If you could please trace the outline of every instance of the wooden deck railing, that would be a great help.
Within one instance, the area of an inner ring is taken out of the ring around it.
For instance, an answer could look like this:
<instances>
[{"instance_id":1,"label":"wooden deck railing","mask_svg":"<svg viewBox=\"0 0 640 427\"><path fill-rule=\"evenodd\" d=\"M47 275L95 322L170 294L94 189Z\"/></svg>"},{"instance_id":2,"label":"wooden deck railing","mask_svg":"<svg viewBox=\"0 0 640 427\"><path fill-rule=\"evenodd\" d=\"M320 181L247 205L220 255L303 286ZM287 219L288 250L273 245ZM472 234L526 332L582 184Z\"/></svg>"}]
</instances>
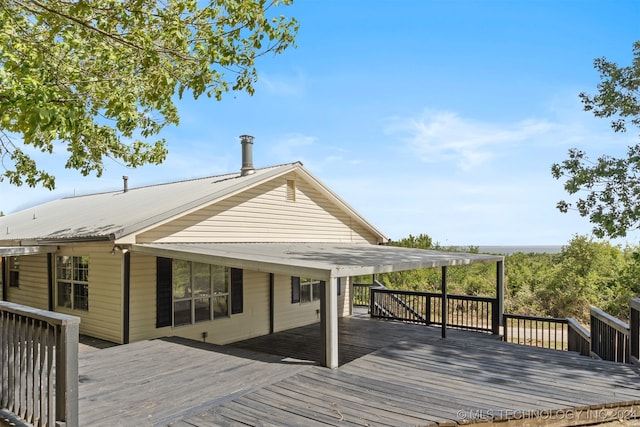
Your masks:
<instances>
[{"instance_id":1,"label":"wooden deck railing","mask_svg":"<svg viewBox=\"0 0 640 427\"><path fill-rule=\"evenodd\" d=\"M430 325L442 325L442 295L438 293L393 290L389 289L370 288L370 312L372 317L388 319ZM459 295L447 295L447 326L452 328L488 332L494 332L496 320L494 310L495 298Z\"/></svg>"},{"instance_id":2,"label":"wooden deck railing","mask_svg":"<svg viewBox=\"0 0 640 427\"><path fill-rule=\"evenodd\" d=\"M6 302L0 302L0 408L10 412L18 418L36 427L78 427L78 358L79 318Z\"/></svg>"},{"instance_id":3,"label":"wooden deck railing","mask_svg":"<svg viewBox=\"0 0 640 427\"><path fill-rule=\"evenodd\" d=\"M568 319L509 314L504 313L504 340L506 341L524 345L562 350L568 350L568 338L569 334Z\"/></svg>"},{"instance_id":4,"label":"wooden deck railing","mask_svg":"<svg viewBox=\"0 0 640 427\"><path fill-rule=\"evenodd\" d=\"M581 354L615 362L640 364L640 298L632 298L629 303L630 309L630 324L626 323L593 306L590 312L590 332L573 318L553 318L508 314L503 315L504 325L500 324L495 298L458 295L447 295L447 327L499 334L502 326L505 341L526 345L562 350L574 351ZM442 325L442 294L438 293L392 290L378 284L354 284L354 305L369 306L371 317L396 320L429 325Z\"/></svg>"},{"instance_id":5,"label":"wooden deck railing","mask_svg":"<svg viewBox=\"0 0 640 427\"><path fill-rule=\"evenodd\" d=\"M581 324L574 319L552 318L505 314L504 339L510 342L526 345L562 350L575 351L583 355L595 357L605 360L623 363L637 363L639 346L640 299L634 299L630 302L631 320L630 325L593 306L590 311L590 331L586 330Z\"/></svg>"},{"instance_id":6,"label":"wooden deck railing","mask_svg":"<svg viewBox=\"0 0 640 427\"><path fill-rule=\"evenodd\" d=\"M368 307L370 304L370 288L378 285L375 284L353 283L353 305L361 307Z\"/></svg>"},{"instance_id":7,"label":"wooden deck railing","mask_svg":"<svg viewBox=\"0 0 640 427\"><path fill-rule=\"evenodd\" d=\"M605 360L626 363L630 363L629 325L625 323L613 316L597 308L592 307L590 313L591 354Z\"/></svg>"},{"instance_id":8,"label":"wooden deck railing","mask_svg":"<svg viewBox=\"0 0 640 427\"><path fill-rule=\"evenodd\" d=\"M583 327L578 321L572 318L567 319L568 331L568 351L574 351L584 356L591 356L591 343L590 332Z\"/></svg>"}]
</instances>

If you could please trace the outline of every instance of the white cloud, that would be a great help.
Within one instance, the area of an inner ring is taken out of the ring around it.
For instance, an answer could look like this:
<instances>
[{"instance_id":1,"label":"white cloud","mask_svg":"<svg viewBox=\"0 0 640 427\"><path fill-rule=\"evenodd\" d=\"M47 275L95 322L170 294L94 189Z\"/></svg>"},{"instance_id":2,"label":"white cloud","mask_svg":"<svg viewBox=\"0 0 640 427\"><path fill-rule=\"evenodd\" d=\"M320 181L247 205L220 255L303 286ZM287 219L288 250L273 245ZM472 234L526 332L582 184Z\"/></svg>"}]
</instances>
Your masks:
<instances>
[{"instance_id":1,"label":"white cloud","mask_svg":"<svg viewBox=\"0 0 640 427\"><path fill-rule=\"evenodd\" d=\"M406 142L408 146L422 161L430 163L441 162L454 162L460 169L469 170L496 157L498 148L508 144L521 142L536 137L548 134L554 127L553 123L543 120L526 120L511 124L485 122L462 118L457 113L446 111L426 111L419 116L406 118L395 118L387 129L387 133L400 135Z\"/></svg>"}]
</instances>

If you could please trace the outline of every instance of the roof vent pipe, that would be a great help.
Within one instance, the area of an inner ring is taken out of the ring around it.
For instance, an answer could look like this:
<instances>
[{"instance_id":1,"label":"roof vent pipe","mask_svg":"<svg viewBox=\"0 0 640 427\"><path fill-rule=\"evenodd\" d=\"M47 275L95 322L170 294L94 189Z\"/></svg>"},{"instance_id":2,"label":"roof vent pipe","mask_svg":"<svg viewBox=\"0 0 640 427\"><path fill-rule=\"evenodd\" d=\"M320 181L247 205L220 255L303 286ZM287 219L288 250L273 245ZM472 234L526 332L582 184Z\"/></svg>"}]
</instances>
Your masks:
<instances>
[{"instance_id":1,"label":"roof vent pipe","mask_svg":"<svg viewBox=\"0 0 640 427\"><path fill-rule=\"evenodd\" d=\"M241 135L240 137L242 148L242 161L241 176L246 176L255 173L255 169L253 165L252 154L252 149L253 141L254 137L249 135Z\"/></svg>"},{"instance_id":2,"label":"roof vent pipe","mask_svg":"<svg viewBox=\"0 0 640 427\"><path fill-rule=\"evenodd\" d=\"M125 194L128 190L128 176L123 176L123 191Z\"/></svg>"}]
</instances>

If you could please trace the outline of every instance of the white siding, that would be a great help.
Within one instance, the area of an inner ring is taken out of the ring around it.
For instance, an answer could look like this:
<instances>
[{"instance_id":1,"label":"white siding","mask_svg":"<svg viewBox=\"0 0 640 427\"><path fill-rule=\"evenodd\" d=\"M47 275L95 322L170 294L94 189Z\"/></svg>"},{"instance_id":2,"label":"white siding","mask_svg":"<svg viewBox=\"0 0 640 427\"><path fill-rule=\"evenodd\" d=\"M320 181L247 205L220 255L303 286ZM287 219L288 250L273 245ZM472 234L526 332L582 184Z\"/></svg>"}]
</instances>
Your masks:
<instances>
[{"instance_id":1,"label":"white siding","mask_svg":"<svg viewBox=\"0 0 640 427\"><path fill-rule=\"evenodd\" d=\"M7 282L7 300L11 302L41 309L48 310L48 279L47 258L47 254L36 254L38 255L20 256L19 281L19 287L10 287Z\"/></svg>"},{"instance_id":2,"label":"white siding","mask_svg":"<svg viewBox=\"0 0 640 427\"><path fill-rule=\"evenodd\" d=\"M130 326L129 333L131 342L171 335L170 328L156 328L156 257L136 253L132 253L130 261L131 262L130 275Z\"/></svg>"},{"instance_id":3,"label":"white siding","mask_svg":"<svg viewBox=\"0 0 640 427\"><path fill-rule=\"evenodd\" d=\"M141 243L156 242L191 243L204 242L308 242L377 243L375 235L314 187L301 179L294 172L263 184L152 230L138 236L137 241ZM287 180L296 180L296 194L295 201L287 201Z\"/></svg>"},{"instance_id":4,"label":"white siding","mask_svg":"<svg viewBox=\"0 0 640 427\"><path fill-rule=\"evenodd\" d=\"M274 303L275 307L274 328L274 332L277 332L297 327L320 322L320 301L315 301L304 303L292 303L292 289L291 276L275 275L275 288Z\"/></svg>"},{"instance_id":5,"label":"white siding","mask_svg":"<svg viewBox=\"0 0 640 427\"><path fill-rule=\"evenodd\" d=\"M338 317L343 317L351 315L351 277L342 277L341 280L341 293L338 299Z\"/></svg>"},{"instance_id":6,"label":"white siding","mask_svg":"<svg viewBox=\"0 0 640 427\"><path fill-rule=\"evenodd\" d=\"M115 255L111 254L112 245L85 245L63 246L54 256L89 256L89 283L88 287L89 303L88 311L72 310L57 306L57 286L54 275L55 300L54 309L59 312L81 317L80 333L118 343L122 343L122 255L119 251Z\"/></svg>"},{"instance_id":7,"label":"white siding","mask_svg":"<svg viewBox=\"0 0 640 427\"><path fill-rule=\"evenodd\" d=\"M203 340L203 331L208 333L207 343L224 344L267 334L269 333L269 275L266 273L243 270L243 293L244 297L243 312L225 318L183 326L156 328L156 257L133 253L131 260L131 281L130 342L165 336L177 336L197 340Z\"/></svg>"}]
</instances>

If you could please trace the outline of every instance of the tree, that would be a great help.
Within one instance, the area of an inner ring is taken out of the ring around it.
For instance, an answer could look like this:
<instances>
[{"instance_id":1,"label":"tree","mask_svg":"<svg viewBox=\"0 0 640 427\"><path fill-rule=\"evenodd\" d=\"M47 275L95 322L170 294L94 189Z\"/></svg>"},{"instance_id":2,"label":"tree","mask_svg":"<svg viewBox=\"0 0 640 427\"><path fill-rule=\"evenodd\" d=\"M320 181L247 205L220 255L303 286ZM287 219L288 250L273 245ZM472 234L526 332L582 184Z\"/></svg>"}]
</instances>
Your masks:
<instances>
[{"instance_id":1,"label":"tree","mask_svg":"<svg viewBox=\"0 0 640 427\"><path fill-rule=\"evenodd\" d=\"M598 237L624 237L628 231L640 227L640 143L628 147L626 158L618 158L602 154L595 162L590 160L585 152L576 148L569 150L569 158L561 163L552 165L552 175L557 179L566 177L564 188L570 195L586 192L574 205L562 200L556 205L561 212L576 208L582 217L588 217L593 226L593 232ZM583 93L580 96L585 111L590 111L597 117L611 118L611 126L615 132L626 132L629 126L640 128L640 40L633 44L633 58L631 66L622 67L603 58L596 59L594 64L601 77L597 94L593 96Z\"/></svg>"},{"instance_id":2,"label":"tree","mask_svg":"<svg viewBox=\"0 0 640 427\"><path fill-rule=\"evenodd\" d=\"M278 4L290 4L293 0L208 0L173 0L166 2L151 0L0 0L0 156L4 170L0 177L16 185L42 186L51 189L55 186L54 176L39 168L29 151L34 149L51 154L57 146L66 146L69 155L65 167L79 170L84 175L102 175L104 158L110 158L132 167L163 162L167 152L164 139L150 140L167 125L180 123L174 99L188 93L196 99L204 94L220 100L227 91L245 91L252 95L257 78L256 58L267 53L279 54L293 44L298 27L295 19L274 15L272 8Z\"/></svg>"}]
</instances>

